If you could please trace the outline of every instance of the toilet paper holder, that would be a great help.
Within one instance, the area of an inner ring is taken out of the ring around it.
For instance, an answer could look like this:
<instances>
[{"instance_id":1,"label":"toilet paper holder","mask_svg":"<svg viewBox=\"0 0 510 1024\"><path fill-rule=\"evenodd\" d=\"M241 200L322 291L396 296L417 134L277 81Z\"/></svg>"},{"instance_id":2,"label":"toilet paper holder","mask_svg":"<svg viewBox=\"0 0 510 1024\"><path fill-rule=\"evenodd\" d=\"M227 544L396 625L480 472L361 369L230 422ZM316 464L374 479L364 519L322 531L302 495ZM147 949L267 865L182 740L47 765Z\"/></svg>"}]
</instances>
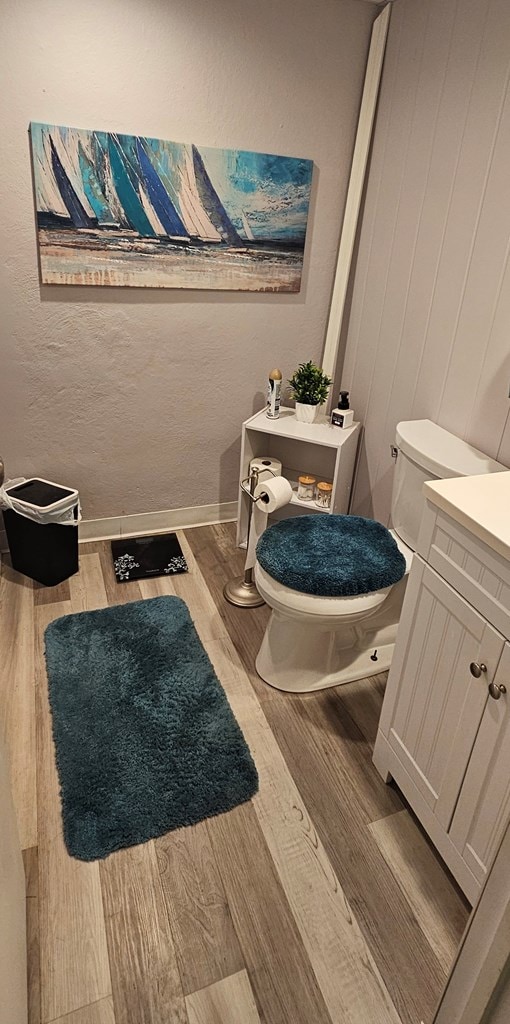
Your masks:
<instances>
[{"instance_id":1,"label":"toilet paper holder","mask_svg":"<svg viewBox=\"0 0 510 1024\"><path fill-rule=\"evenodd\" d=\"M226 600L230 603L239 607L257 607L263 605L264 601L258 592L253 577L253 566L245 569L244 574L229 581L224 587L223 593ZM250 471L248 476L241 480L240 487L250 500L248 517L247 538L247 550L249 544L253 507L256 502L263 501L263 493L255 497L255 491L257 487L260 470L254 466ZM267 466L264 470L276 478L277 474Z\"/></svg>"},{"instance_id":2,"label":"toilet paper holder","mask_svg":"<svg viewBox=\"0 0 510 1024\"><path fill-rule=\"evenodd\" d=\"M254 467L250 472L250 474L240 482L240 487L254 503L265 499L263 494L256 496L254 492L256 489L260 472L259 469ZM269 473L275 478L279 475L269 468L267 466L264 470L265 473ZM249 534L250 523L247 530Z\"/></svg>"}]
</instances>

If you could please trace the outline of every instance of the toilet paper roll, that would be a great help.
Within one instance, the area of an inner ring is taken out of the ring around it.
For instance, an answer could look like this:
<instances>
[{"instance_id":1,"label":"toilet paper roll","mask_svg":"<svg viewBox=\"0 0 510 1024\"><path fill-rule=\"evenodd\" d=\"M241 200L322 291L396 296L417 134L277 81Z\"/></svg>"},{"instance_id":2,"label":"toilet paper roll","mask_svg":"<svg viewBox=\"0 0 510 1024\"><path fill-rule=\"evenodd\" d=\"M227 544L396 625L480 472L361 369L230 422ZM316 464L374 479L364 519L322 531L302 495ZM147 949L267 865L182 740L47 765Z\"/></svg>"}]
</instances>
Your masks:
<instances>
[{"instance_id":1,"label":"toilet paper roll","mask_svg":"<svg viewBox=\"0 0 510 1024\"><path fill-rule=\"evenodd\" d=\"M257 503L263 511L269 514L289 503L293 493L291 485L287 479L281 475L258 483L254 496L258 499Z\"/></svg>"},{"instance_id":2,"label":"toilet paper roll","mask_svg":"<svg viewBox=\"0 0 510 1024\"><path fill-rule=\"evenodd\" d=\"M253 508L245 569L253 568L256 560L256 548L258 540L266 528L268 515L272 512L282 507L290 501L293 492L290 483L286 478L280 476L259 482L255 490L255 497L261 499L253 503Z\"/></svg>"},{"instance_id":3,"label":"toilet paper roll","mask_svg":"<svg viewBox=\"0 0 510 1024\"><path fill-rule=\"evenodd\" d=\"M282 472L282 464L280 460L267 456L260 456L251 460L249 466L250 470L254 468L258 469L259 473L259 482L266 479L270 479L276 476L281 476Z\"/></svg>"}]
</instances>

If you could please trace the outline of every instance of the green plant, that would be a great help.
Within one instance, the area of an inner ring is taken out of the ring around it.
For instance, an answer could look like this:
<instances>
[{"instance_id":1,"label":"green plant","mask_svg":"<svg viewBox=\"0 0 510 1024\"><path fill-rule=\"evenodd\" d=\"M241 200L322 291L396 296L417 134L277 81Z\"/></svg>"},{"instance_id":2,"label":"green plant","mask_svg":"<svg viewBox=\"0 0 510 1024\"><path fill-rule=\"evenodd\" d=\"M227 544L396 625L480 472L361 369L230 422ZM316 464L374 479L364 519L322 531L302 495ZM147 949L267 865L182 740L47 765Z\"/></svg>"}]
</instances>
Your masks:
<instances>
[{"instance_id":1,"label":"green plant","mask_svg":"<svg viewBox=\"0 0 510 1024\"><path fill-rule=\"evenodd\" d=\"M291 396L295 401L307 405L321 405L326 401L332 381L322 370L310 360L305 363L301 363L288 382L290 386Z\"/></svg>"}]
</instances>

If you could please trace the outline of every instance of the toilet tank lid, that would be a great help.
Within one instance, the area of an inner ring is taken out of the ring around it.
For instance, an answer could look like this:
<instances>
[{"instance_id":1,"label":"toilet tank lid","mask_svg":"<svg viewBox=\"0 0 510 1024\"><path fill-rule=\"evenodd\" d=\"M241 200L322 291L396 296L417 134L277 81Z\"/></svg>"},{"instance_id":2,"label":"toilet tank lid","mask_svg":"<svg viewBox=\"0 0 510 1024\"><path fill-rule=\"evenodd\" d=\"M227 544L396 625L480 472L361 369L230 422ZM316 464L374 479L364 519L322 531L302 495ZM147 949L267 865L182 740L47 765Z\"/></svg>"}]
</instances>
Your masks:
<instances>
[{"instance_id":1,"label":"toilet tank lid","mask_svg":"<svg viewBox=\"0 0 510 1024\"><path fill-rule=\"evenodd\" d=\"M400 421L396 428L396 444L399 449L426 471L441 479L462 476L478 475L497 472L508 471L508 468L490 458L463 440L429 420Z\"/></svg>"}]
</instances>

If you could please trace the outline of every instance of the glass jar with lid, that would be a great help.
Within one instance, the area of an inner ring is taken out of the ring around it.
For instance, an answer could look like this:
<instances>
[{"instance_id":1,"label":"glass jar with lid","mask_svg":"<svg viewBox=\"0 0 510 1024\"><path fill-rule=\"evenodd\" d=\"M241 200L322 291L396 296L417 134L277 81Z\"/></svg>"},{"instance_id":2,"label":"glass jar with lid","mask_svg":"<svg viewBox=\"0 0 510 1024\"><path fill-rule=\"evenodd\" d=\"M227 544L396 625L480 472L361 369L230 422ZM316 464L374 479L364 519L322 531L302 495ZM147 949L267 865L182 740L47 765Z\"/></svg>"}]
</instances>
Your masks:
<instances>
[{"instance_id":1,"label":"glass jar with lid","mask_svg":"<svg viewBox=\"0 0 510 1024\"><path fill-rule=\"evenodd\" d=\"M331 502L333 486L330 482L321 481L317 483L316 494L316 505L321 508L328 509L331 507Z\"/></svg>"},{"instance_id":2,"label":"glass jar with lid","mask_svg":"<svg viewBox=\"0 0 510 1024\"><path fill-rule=\"evenodd\" d=\"M298 486L297 495L300 500L307 501L312 501L315 496L316 477L309 475L302 475L298 477Z\"/></svg>"}]
</instances>

